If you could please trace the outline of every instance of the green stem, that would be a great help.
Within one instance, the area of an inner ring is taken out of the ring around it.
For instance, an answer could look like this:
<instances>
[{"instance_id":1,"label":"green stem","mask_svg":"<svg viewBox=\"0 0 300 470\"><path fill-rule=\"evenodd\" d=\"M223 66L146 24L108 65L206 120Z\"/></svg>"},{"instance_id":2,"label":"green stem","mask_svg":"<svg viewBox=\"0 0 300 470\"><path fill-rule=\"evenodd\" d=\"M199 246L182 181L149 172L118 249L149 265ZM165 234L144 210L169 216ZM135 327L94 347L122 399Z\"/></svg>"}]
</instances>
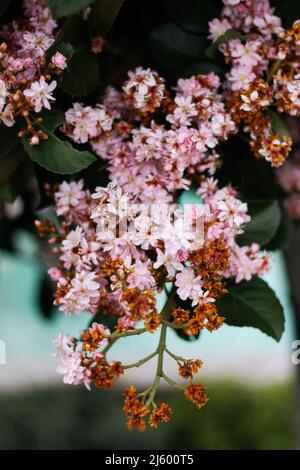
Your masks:
<instances>
[{"instance_id":1,"label":"green stem","mask_svg":"<svg viewBox=\"0 0 300 470\"><path fill-rule=\"evenodd\" d=\"M140 360L134 363L122 366L124 367L124 369L128 369L136 367L139 367L150 360L158 354L158 351L156 351L154 352Z\"/></svg>"},{"instance_id":2,"label":"green stem","mask_svg":"<svg viewBox=\"0 0 300 470\"><path fill-rule=\"evenodd\" d=\"M159 342L157 350L158 356L157 368L155 378L150 392L149 397L146 403L146 406L148 406L152 403L154 399L159 386L160 380L162 376L163 360L163 356L165 348L166 341L166 337L167 325L163 323L161 327L160 339Z\"/></svg>"},{"instance_id":3,"label":"green stem","mask_svg":"<svg viewBox=\"0 0 300 470\"><path fill-rule=\"evenodd\" d=\"M140 329L127 331L118 333L116 332L112 334L109 338L107 346L101 351L104 356L106 355L106 354L117 340L121 338L132 336L139 335L147 331L147 329L146 328L142 328Z\"/></svg>"},{"instance_id":4,"label":"green stem","mask_svg":"<svg viewBox=\"0 0 300 470\"><path fill-rule=\"evenodd\" d=\"M153 404L159 385L163 372L163 359L166 343L167 321L171 314L172 309L174 305L174 298L176 291L174 284L168 298L160 314L160 319L162 323L159 343L157 349L158 357L157 368L155 378L150 392L149 397L146 403L146 406Z\"/></svg>"},{"instance_id":5,"label":"green stem","mask_svg":"<svg viewBox=\"0 0 300 470\"><path fill-rule=\"evenodd\" d=\"M169 385L176 389L185 390L185 387L177 383L171 379L165 374L162 371L162 376Z\"/></svg>"},{"instance_id":6,"label":"green stem","mask_svg":"<svg viewBox=\"0 0 300 470\"><path fill-rule=\"evenodd\" d=\"M187 323L180 325L177 324L172 322L166 321L163 322L169 327L176 330L183 329L185 329L189 327L188 323Z\"/></svg>"},{"instance_id":7,"label":"green stem","mask_svg":"<svg viewBox=\"0 0 300 470\"><path fill-rule=\"evenodd\" d=\"M176 355L170 351L166 348L165 349L166 353L171 357L177 362L179 361L183 362L187 359L185 359L182 357Z\"/></svg>"},{"instance_id":8,"label":"green stem","mask_svg":"<svg viewBox=\"0 0 300 470\"><path fill-rule=\"evenodd\" d=\"M270 71L267 72L267 82L270 82L273 77L281 66L283 61L279 59L278 59L273 66Z\"/></svg>"},{"instance_id":9,"label":"green stem","mask_svg":"<svg viewBox=\"0 0 300 470\"><path fill-rule=\"evenodd\" d=\"M174 286L173 286L168 298L160 314L160 318L161 322L167 321L171 313L171 311L174 305L174 297L176 293L176 290Z\"/></svg>"}]
</instances>

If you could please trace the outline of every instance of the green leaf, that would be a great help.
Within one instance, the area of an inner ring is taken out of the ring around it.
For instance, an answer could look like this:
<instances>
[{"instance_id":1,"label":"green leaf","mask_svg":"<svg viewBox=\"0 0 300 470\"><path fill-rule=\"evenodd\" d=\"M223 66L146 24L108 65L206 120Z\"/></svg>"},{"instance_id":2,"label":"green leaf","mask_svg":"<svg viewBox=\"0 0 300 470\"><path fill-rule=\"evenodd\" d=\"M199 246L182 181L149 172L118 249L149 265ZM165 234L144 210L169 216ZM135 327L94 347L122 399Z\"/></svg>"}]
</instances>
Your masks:
<instances>
[{"instance_id":1,"label":"green leaf","mask_svg":"<svg viewBox=\"0 0 300 470\"><path fill-rule=\"evenodd\" d=\"M1 141L0 150L0 161L15 148L18 144L20 140L17 135L18 130L16 126L8 127L1 123L0 128L0 143Z\"/></svg>"},{"instance_id":2,"label":"green leaf","mask_svg":"<svg viewBox=\"0 0 300 470\"><path fill-rule=\"evenodd\" d=\"M228 29L225 33L218 38L213 44L206 49L205 54L208 58L212 59L216 59L218 57L219 51L219 46L222 44L226 43L232 39L240 39L242 36L240 32L234 29Z\"/></svg>"},{"instance_id":3,"label":"green leaf","mask_svg":"<svg viewBox=\"0 0 300 470\"><path fill-rule=\"evenodd\" d=\"M48 170L62 174L73 174L87 167L97 159L90 151L78 151L68 141L62 140L55 135L55 130L65 121L64 114L61 110L53 108L50 112L46 112L41 114L43 121L39 126L48 136L48 141L42 141L38 146L30 146L27 136L22 139L23 146L28 155L39 164Z\"/></svg>"},{"instance_id":4,"label":"green leaf","mask_svg":"<svg viewBox=\"0 0 300 470\"><path fill-rule=\"evenodd\" d=\"M122 5L124 0L95 0L97 1L93 4L91 12L88 18L89 30L91 35L99 34L106 35L110 30L115 20Z\"/></svg>"},{"instance_id":5,"label":"green leaf","mask_svg":"<svg viewBox=\"0 0 300 470\"><path fill-rule=\"evenodd\" d=\"M281 206L281 220L278 228L274 236L265 246L264 248L269 251L281 249L283 250L287 248L290 242L293 235L294 226L293 221L291 217L288 213L284 206Z\"/></svg>"},{"instance_id":6,"label":"green leaf","mask_svg":"<svg viewBox=\"0 0 300 470\"><path fill-rule=\"evenodd\" d=\"M224 72L223 72L222 68L215 64L208 62L196 62L190 64L181 70L181 73L182 77L188 77L192 75L201 74L206 75L212 72L219 75L223 75Z\"/></svg>"},{"instance_id":7,"label":"green leaf","mask_svg":"<svg viewBox=\"0 0 300 470\"><path fill-rule=\"evenodd\" d=\"M275 133L281 138L285 137L288 138L290 137L290 132L288 127L285 123L281 116L276 112L272 110L268 110L266 114L270 117L272 124L272 128Z\"/></svg>"},{"instance_id":8,"label":"green leaf","mask_svg":"<svg viewBox=\"0 0 300 470\"><path fill-rule=\"evenodd\" d=\"M279 16L282 20L283 26L286 27L290 27L294 22L300 18L300 4L299 0L271 0L271 6L275 6L275 15Z\"/></svg>"},{"instance_id":9,"label":"green leaf","mask_svg":"<svg viewBox=\"0 0 300 470\"><path fill-rule=\"evenodd\" d=\"M171 19L178 25L186 31L194 33L208 33L208 22L221 14L222 2L217 0L165 0L165 4L164 4L166 12Z\"/></svg>"},{"instance_id":10,"label":"green leaf","mask_svg":"<svg viewBox=\"0 0 300 470\"><path fill-rule=\"evenodd\" d=\"M244 281L238 284L231 285L227 294L217 300L216 304L220 315L224 315L226 324L234 326L246 326L256 328L260 330L277 341L279 341L284 330L284 317L283 308L273 290L268 286L266 282L259 278L255 277L248 282Z\"/></svg>"},{"instance_id":11,"label":"green leaf","mask_svg":"<svg viewBox=\"0 0 300 470\"><path fill-rule=\"evenodd\" d=\"M86 31L86 24L80 17L73 17L67 19L66 23L58 35L55 43L57 48L62 43L73 46L74 50L68 62L68 66L64 71L62 75L61 88L72 96L84 96L94 91L99 86L100 80L99 62L97 56L91 52L90 40Z\"/></svg>"},{"instance_id":12,"label":"green leaf","mask_svg":"<svg viewBox=\"0 0 300 470\"><path fill-rule=\"evenodd\" d=\"M54 44L63 43L61 42L70 43L76 49L87 44L88 42L88 37L86 33L86 27L85 29L86 22L79 16L73 16L68 18L67 19L63 26L58 33L56 37L56 40Z\"/></svg>"},{"instance_id":13,"label":"green leaf","mask_svg":"<svg viewBox=\"0 0 300 470\"><path fill-rule=\"evenodd\" d=\"M168 68L170 70L178 70L178 68L186 66L197 61L201 61L203 57L203 52L207 45L207 40L203 37L184 31L175 24L173 23L164 23L151 31L149 38L149 44L150 50L155 60L164 67Z\"/></svg>"},{"instance_id":14,"label":"green leaf","mask_svg":"<svg viewBox=\"0 0 300 470\"><path fill-rule=\"evenodd\" d=\"M100 85L100 72L98 59L96 55L91 52L89 46L85 46L74 53L68 64L68 66L65 70L62 77L61 88L72 96L85 96L94 91Z\"/></svg>"},{"instance_id":15,"label":"green leaf","mask_svg":"<svg viewBox=\"0 0 300 470\"><path fill-rule=\"evenodd\" d=\"M1 15L5 12L9 5L11 0L1 0L0 5L0 15Z\"/></svg>"},{"instance_id":16,"label":"green leaf","mask_svg":"<svg viewBox=\"0 0 300 470\"><path fill-rule=\"evenodd\" d=\"M96 0L48 0L48 4L52 12L53 17L57 20L59 18L75 14L86 8Z\"/></svg>"},{"instance_id":17,"label":"green leaf","mask_svg":"<svg viewBox=\"0 0 300 470\"><path fill-rule=\"evenodd\" d=\"M6 181L8 182L0 182L0 201L2 202L13 203L16 198L18 194L14 185L11 181Z\"/></svg>"},{"instance_id":18,"label":"green leaf","mask_svg":"<svg viewBox=\"0 0 300 470\"><path fill-rule=\"evenodd\" d=\"M0 125L0 140L1 144L0 149L0 174L1 194L0 198L9 202L13 200L16 193L15 188L12 192L13 183L12 178L24 157L24 153L21 145L20 144L20 139L17 134L19 130L19 126L17 122L14 126L8 127L3 124Z\"/></svg>"},{"instance_id":19,"label":"green leaf","mask_svg":"<svg viewBox=\"0 0 300 470\"><path fill-rule=\"evenodd\" d=\"M116 315L106 314L101 311L100 311L92 318L89 324L89 328L94 322L102 324L109 328L112 333L114 330L115 325L117 325L119 317L120 316Z\"/></svg>"},{"instance_id":20,"label":"green leaf","mask_svg":"<svg viewBox=\"0 0 300 470\"><path fill-rule=\"evenodd\" d=\"M261 246L266 245L275 235L279 227L281 219L281 212L277 200L267 200L263 201L248 201L248 212L251 217L251 221L246 224L244 229L244 233L238 236L237 240L240 246L248 245L252 243L257 243Z\"/></svg>"}]
</instances>

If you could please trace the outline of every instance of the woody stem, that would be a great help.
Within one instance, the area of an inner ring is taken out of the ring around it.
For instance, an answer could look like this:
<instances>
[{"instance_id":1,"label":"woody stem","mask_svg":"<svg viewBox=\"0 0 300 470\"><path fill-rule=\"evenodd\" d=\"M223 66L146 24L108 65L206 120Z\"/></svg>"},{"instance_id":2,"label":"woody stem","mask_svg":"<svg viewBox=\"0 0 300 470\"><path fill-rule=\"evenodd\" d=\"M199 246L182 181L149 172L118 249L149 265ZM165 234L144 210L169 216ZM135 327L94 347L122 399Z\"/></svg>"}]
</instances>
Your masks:
<instances>
[{"instance_id":1,"label":"woody stem","mask_svg":"<svg viewBox=\"0 0 300 470\"><path fill-rule=\"evenodd\" d=\"M176 362L180 361L182 362L186 360L183 357L175 355L175 354L170 351L166 348L165 349L166 353L176 361Z\"/></svg>"},{"instance_id":2,"label":"woody stem","mask_svg":"<svg viewBox=\"0 0 300 470\"><path fill-rule=\"evenodd\" d=\"M177 383L171 379L166 375L162 372L162 376L169 385L176 389L185 390L185 387Z\"/></svg>"},{"instance_id":3,"label":"woody stem","mask_svg":"<svg viewBox=\"0 0 300 470\"><path fill-rule=\"evenodd\" d=\"M121 338L137 335L139 335L147 331L146 328L142 328L140 329L127 331L118 333L118 332L113 333L109 338L107 346L103 349L102 353L105 357L106 354L117 340Z\"/></svg>"},{"instance_id":4,"label":"woody stem","mask_svg":"<svg viewBox=\"0 0 300 470\"><path fill-rule=\"evenodd\" d=\"M123 366L124 369L128 369L136 367L140 367L142 365L147 362L158 354L157 349L156 351L147 356L140 360L134 363L126 365Z\"/></svg>"},{"instance_id":5,"label":"woody stem","mask_svg":"<svg viewBox=\"0 0 300 470\"><path fill-rule=\"evenodd\" d=\"M168 319L171 313L174 303L174 296L176 292L174 286L160 314L160 318L162 322L159 343L157 349L158 357L156 373L155 377L146 405L147 407L153 403L159 386L160 380L163 375L163 358L166 346L166 342L167 324L163 321Z\"/></svg>"},{"instance_id":6,"label":"woody stem","mask_svg":"<svg viewBox=\"0 0 300 470\"><path fill-rule=\"evenodd\" d=\"M155 378L150 392L149 397L146 403L146 406L149 406L153 401L155 397L162 375L163 361L163 357L166 341L166 337L167 325L163 323L161 329L160 339L159 342L157 350L158 354L158 358L157 367Z\"/></svg>"}]
</instances>

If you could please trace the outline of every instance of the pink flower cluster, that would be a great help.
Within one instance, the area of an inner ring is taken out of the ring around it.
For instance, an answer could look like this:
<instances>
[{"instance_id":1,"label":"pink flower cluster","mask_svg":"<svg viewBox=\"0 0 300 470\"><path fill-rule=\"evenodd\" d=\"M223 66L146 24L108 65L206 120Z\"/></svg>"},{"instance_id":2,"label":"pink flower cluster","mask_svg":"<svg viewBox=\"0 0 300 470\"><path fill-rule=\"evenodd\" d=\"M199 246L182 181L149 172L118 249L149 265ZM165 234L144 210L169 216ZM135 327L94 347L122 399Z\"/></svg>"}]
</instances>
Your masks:
<instances>
[{"instance_id":1,"label":"pink flower cluster","mask_svg":"<svg viewBox=\"0 0 300 470\"><path fill-rule=\"evenodd\" d=\"M93 108L90 106L84 106L79 103L74 103L72 108L67 111L65 115L66 121L63 127L64 132L72 138L76 143L85 143L94 138L101 135L103 133L111 130L113 121L112 113L107 112L104 106L100 105Z\"/></svg>"},{"instance_id":2,"label":"pink flower cluster","mask_svg":"<svg viewBox=\"0 0 300 470\"><path fill-rule=\"evenodd\" d=\"M58 295L55 302L63 312L71 314L79 314L86 310L95 313L113 301L113 309L120 314L119 323L127 324L127 317L130 313L122 297L125 282L114 274L108 280L101 272L106 259L122 259L126 270L128 274L125 284L129 289L137 288L142 291L152 289L157 292L161 289L156 283L154 272L163 266L167 270L168 280L176 278L177 293L182 300L190 298L194 305L204 302L213 301L208 292L202 289L203 282L200 277L196 277L193 270L186 262L194 247L192 238L189 233L185 233L185 238L179 237L176 224L172 238L168 232L168 238L162 243L161 234L156 236L154 231L148 238L149 222L144 214L140 214L133 202L138 200L137 195L132 199L118 187L110 185L106 188L98 188L91 197L87 191L83 198L82 182L62 183L56 195L57 213L68 216L62 220L66 223L61 231L63 238L59 249L61 267L52 269L49 273L58 286ZM247 214L247 205L239 200L235 191L230 186L217 190L217 181L209 177L199 188L198 193L204 201L204 221L205 241L212 241L221 238L229 248L231 254L229 266L219 275L224 278L235 277L237 282L250 279L255 274L262 274L268 269L268 255L259 253L259 247L254 244L250 247L240 247L235 240L236 236L243 232L243 226L251 219ZM112 229L110 214L118 214L119 223L123 208L129 204L129 215L126 211L126 217L135 217L135 231L116 238L106 232L105 237L98 231L100 222L105 220ZM89 208L84 216L82 207ZM81 202L73 205L74 201ZM75 220L77 224L73 230Z\"/></svg>"},{"instance_id":3,"label":"pink flower cluster","mask_svg":"<svg viewBox=\"0 0 300 470\"><path fill-rule=\"evenodd\" d=\"M213 19L209 24L210 34L209 38L215 41L229 29L236 30L235 37L220 44L219 48L230 68L226 75L226 80L224 87L233 119L238 124L242 124L242 129L250 135L252 149L257 157L263 157L274 166L281 166L289 154L292 142L288 136L282 137L273 130L271 118L264 112L273 105L279 113L286 113L292 116L300 116L300 85L299 38L300 22L296 21L290 29L284 29L281 24L281 20L274 12L274 8L270 6L269 0L223 0L224 5L220 18ZM268 90L261 103L257 103L258 83L260 87L265 86ZM248 117L245 112L251 113Z\"/></svg>"},{"instance_id":4,"label":"pink flower cluster","mask_svg":"<svg viewBox=\"0 0 300 470\"><path fill-rule=\"evenodd\" d=\"M281 19L274 15L274 8L270 7L269 0L241 0L238 2L232 2L223 0L224 6L220 19L214 19L209 23L210 37L214 42L221 35L229 29L241 30L244 34L241 38L234 38L225 43L220 45L219 49L224 55L226 60L231 66L230 71L226 74L227 80L226 86L233 91L241 90L247 88L249 84L258 78L261 78L268 68L270 61L278 58L278 51L276 46L276 42L283 29L281 26Z\"/></svg>"},{"instance_id":5,"label":"pink flower cluster","mask_svg":"<svg viewBox=\"0 0 300 470\"><path fill-rule=\"evenodd\" d=\"M154 78L159 82L163 82L157 74L148 70L143 71L139 68L134 73L130 73L130 78L123 87L125 94L109 87L104 99L104 105L98 105L94 108L83 106L77 103L66 113L66 123L63 127L63 131L76 142L89 142L95 153L108 162L108 169L112 180L116 180L126 192L138 197L141 202L153 201L166 202L170 200L168 192L186 188L191 184L185 174L193 174L195 170L201 173L206 169L212 174L216 166L218 158L217 147L218 142L226 140L230 134L236 132L236 126L225 108L218 90L219 78L214 74L196 76L178 81L173 102L166 102L165 124L159 124L151 118L151 112L146 119L141 112L140 98L133 98L132 90L137 77L141 77L140 89L146 92L143 96L147 103L149 93L145 91L146 83L153 83ZM151 102L155 99L150 97Z\"/></svg>"},{"instance_id":6,"label":"pink flower cluster","mask_svg":"<svg viewBox=\"0 0 300 470\"><path fill-rule=\"evenodd\" d=\"M129 80L124 84L123 89L133 107L143 112L147 112L152 111L159 107L164 97L165 88L164 81L157 73L149 69L145 70L140 67L133 72L128 72Z\"/></svg>"},{"instance_id":7,"label":"pink flower cluster","mask_svg":"<svg viewBox=\"0 0 300 470\"><path fill-rule=\"evenodd\" d=\"M51 109L50 103L54 101L53 92L57 85L55 79L48 83L46 65L46 53L54 41L54 31L57 25L46 2L42 0L23 0L24 14L22 18L16 19L2 27L0 32L3 42L0 47L0 57L1 61L0 74L0 120L7 126L12 126L20 113L32 109L39 113L43 108ZM61 53L56 52L51 59L52 66L59 71L63 70L66 66L66 59Z\"/></svg>"},{"instance_id":8,"label":"pink flower cluster","mask_svg":"<svg viewBox=\"0 0 300 470\"><path fill-rule=\"evenodd\" d=\"M247 205L240 201L235 190L229 186L218 190L218 181L212 178L218 161L217 144L236 131L236 127L226 110L218 92L219 80L215 74L201 75L179 80L176 87L173 102L161 104L159 125L153 117L140 114L140 108L132 98L130 82L140 75L146 83L152 83L153 76L158 81L158 74L138 69L123 88L129 91L129 95L110 88L105 95L103 104L85 108L77 102L66 114L66 123L62 129L76 142L89 142L92 148L103 160L107 160L111 183L106 187L98 187L93 194L83 190L83 182L63 182L55 194L56 212L63 222L59 237L60 273L50 271L59 285L55 302L59 309L67 313L76 314L86 311L93 313L108 308L119 315L119 325L134 328L141 318L133 316L126 292L136 289L143 293L151 291L155 294L161 291L164 283L174 282L180 300L190 299L193 306L214 301L203 280L189 264L190 255L206 244L220 240L230 253L229 262L218 274L222 280L233 276L237 282L264 273L268 266L268 255L259 253L259 246L240 247L235 240L251 217L247 216ZM187 230L184 224L184 210L176 204L175 192L190 186L195 177L200 183L197 193L202 200L201 212L194 206L190 214L191 225ZM202 216L203 240L193 230ZM162 231L157 229L159 217L170 221ZM106 262L119 264L107 274ZM129 225L131 229L122 231L120 227ZM156 213L150 210L154 207L161 209Z\"/></svg>"},{"instance_id":9,"label":"pink flower cluster","mask_svg":"<svg viewBox=\"0 0 300 470\"><path fill-rule=\"evenodd\" d=\"M52 342L58 351L53 355L60 356L60 363L57 368L58 373L64 375L63 380L65 384L71 384L75 385L84 384L88 390L91 390L91 371L88 366L102 357L99 353L95 352L91 354L86 344L82 341L78 341L63 332L60 332L57 338ZM94 322L89 329L81 332L83 339L86 334L91 336L91 338L97 338L97 348L101 348L106 345L107 345L110 332L104 325Z\"/></svg>"}]
</instances>

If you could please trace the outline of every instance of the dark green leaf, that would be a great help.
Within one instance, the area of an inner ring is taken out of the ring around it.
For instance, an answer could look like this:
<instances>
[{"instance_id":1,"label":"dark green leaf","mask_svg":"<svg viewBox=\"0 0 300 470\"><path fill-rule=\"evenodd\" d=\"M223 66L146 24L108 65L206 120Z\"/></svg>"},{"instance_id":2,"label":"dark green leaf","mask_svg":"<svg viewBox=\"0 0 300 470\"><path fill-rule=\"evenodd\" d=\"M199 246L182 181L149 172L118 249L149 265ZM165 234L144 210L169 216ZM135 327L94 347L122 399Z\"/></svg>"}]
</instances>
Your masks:
<instances>
[{"instance_id":1,"label":"dark green leaf","mask_svg":"<svg viewBox=\"0 0 300 470\"><path fill-rule=\"evenodd\" d=\"M150 50L155 60L164 67L170 70L177 70L181 67L187 66L192 63L203 60L203 53L207 45L207 40L203 37L183 31L183 30L173 23L164 23L150 32L149 43Z\"/></svg>"},{"instance_id":2,"label":"dark green leaf","mask_svg":"<svg viewBox=\"0 0 300 470\"><path fill-rule=\"evenodd\" d=\"M12 203L16 198L18 194L18 193L14 184L10 181L5 181L7 182L0 182L0 199L1 203L3 201L8 203Z\"/></svg>"},{"instance_id":3,"label":"dark green leaf","mask_svg":"<svg viewBox=\"0 0 300 470\"><path fill-rule=\"evenodd\" d=\"M275 133L281 138L286 137L286 138L290 137L290 132L288 127L285 123L281 116L276 112L271 110L270 109L267 113L267 114L270 118L272 123L272 128Z\"/></svg>"},{"instance_id":4,"label":"dark green leaf","mask_svg":"<svg viewBox=\"0 0 300 470\"><path fill-rule=\"evenodd\" d=\"M0 5L0 15L1 15L5 12L9 5L11 0L1 0Z\"/></svg>"},{"instance_id":5,"label":"dark green leaf","mask_svg":"<svg viewBox=\"0 0 300 470\"><path fill-rule=\"evenodd\" d=\"M208 33L208 22L215 17L219 16L221 11L222 5L221 1L217 0L165 0L165 9L170 18L179 26L187 31L194 33Z\"/></svg>"},{"instance_id":6,"label":"dark green leaf","mask_svg":"<svg viewBox=\"0 0 300 470\"><path fill-rule=\"evenodd\" d=\"M54 285L46 274L41 278L38 293L38 300L39 304L40 312L44 319L49 320L53 318L55 311L53 304Z\"/></svg>"},{"instance_id":7,"label":"dark green leaf","mask_svg":"<svg viewBox=\"0 0 300 470\"><path fill-rule=\"evenodd\" d=\"M116 18L124 0L95 0L97 1L93 4L91 12L88 18L89 30L92 35L98 34L105 35L109 32Z\"/></svg>"},{"instance_id":8,"label":"dark green leaf","mask_svg":"<svg viewBox=\"0 0 300 470\"><path fill-rule=\"evenodd\" d=\"M73 96L84 96L94 91L99 86L100 80L100 75L99 64L97 56L91 52L89 46L85 46L80 49L76 50L69 62L67 68L63 73L61 85L62 89Z\"/></svg>"},{"instance_id":9,"label":"dark green leaf","mask_svg":"<svg viewBox=\"0 0 300 470\"><path fill-rule=\"evenodd\" d=\"M39 145L35 146L30 145L27 137L22 138L22 142L25 150L31 158L45 168L56 173L65 174L73 174L87 167L97 159L90 151L78 151L67 141L59 139L55 134L55 129L64 122L64 112L54 108L49 112L42 113L43 121L40 125L41 129L48 135L48 141L42 141Z\"/></svg>"},{"instance_id":10,"label":"dark green leaf","mask_svg":"<svg viewBox=\"0 0 300 470\"><path fill-rule=\"evenodd\" d=\"M232 39L236 39L236 38L240 39L242 36L240 32L236 30L232 29L229 29L221 36L210 46L206 49L205 53L208 58L212 59L216 59L218 56L219 50L219 46L222 44L226 43Z\"/></svg>"},{"instance_id":11,"label":"dark green leaf","mask_svg":"<svg viewBox=\"0 0 300 470\"><path fill-rule=\"evenodd\" d=\"M258 243L261 247L267 244L275 235L279 226L281 218L281 213L279 205L276 200L269 200L265 201L248 201L248 211L251 217L251 221L246 224L244 229L244 233L238 236L237 240L240 246L248 245L252 243Z\"/></svg>"},{"instance_id":12,"label":"dark green leaf","mask_svg":"<svg viewBox=\"0 0 300 470\"><path fill-rule=\"evenodd\" d=\"M219 314L225 316L225 321L228 325L237 326L246 326L256 328L260 330L264 333L279 341L284 330L284 320L283 308L273 290L268 286L266 282L259 278L255 277L248 282L244 281L238 284L232 284L229 289L228 293L219 299L216 304L218 308Z\"/></svg>"},{"instance_id":13,"label":"dark green leaf","mask_svg":"<svg viewBox=\"0 0 300 470\"><path fill-rule=\"evenodd\" d=\"M97 56L91 52L90 40L86 31L86 24L80 17L72 17L67 20L65 25L58 35L55 43L57 48L59 44L64 43L71 44L75 50L70 58L68 62L68 66L63 73L61 84L62 89L73 96L84 96L94 91L99 86L100 78L99 62Z\"/></svg>"},{"instance_id":14,"label":"dark green leaf","mask_svg":"<svg viewBox=\"0 0 300 470\"><path fill-rule=\"evenodd\" d=\"M290 242L293 235L293 231L294 227L293 222L290 216L285 208L281 206L281 220L278 228L274 236L265 246L264 248L269 251L272 250L284 249L288 247Z\"/></svg>"},{"instance_id":15,"label":"dark green leaf","mask_svg":"<svg viewBox=\"0 0 300 470\"><path fill-rule=\"evenodd\" d=\"M182 77L188 77L192 75L201 74L207 75L208 74L212 72L217 73L215 74L221 75L223 74L223 70L218 65L208 62L196 62L190 64L181 70L181 73Z\"/></svg>"},{"instance_id":16,"label":"dark green leaf","mask_svg":"<svg viewBox=\"0 0 300 470\"><path fill-rule=\"evenodd\" d=\"M54 19L59 19L59 18L75 14L88 7L95 0L48 0L48 4L52 12Z\"/></svg>"},{"instance_id":17,"label":"dark green leaf","mask_svg":"<svg viewBox=\"0 0 300 470\"><path fill-rule=\"evenodd\" d=\"M76 49L87 44L88 40L88 37L85 30L85 26L86 22L82 21L84 20L78 16L72 16L67 19L63 26L58 33L54 44L63 43L61 42L70 43Z\"/></svg>"},{"instance_id":18,"label":"dark green leaf","mask_svg":"<svg viewBox=\"0 0 300 470\"><path fill-rule=\"evenodd\" d=\"M0 140L1 144L0 149L0 161L18 145L19 141L17 134L18 131L16 126L8 127L1 123L0 128Z\"/></svg>"},{"instance_id":19,"label":"dark green leaf","mask_svg":"<svg viewBox=\"0 0 300 470\"><path fill-rule=\"evenodd\" d=\"M271 5L275 7L275 14L281 18L284 27L290 27L296 20L300 19L300 4L299 0L271 0Z\"/></svg>"},{"instance_id":20,"label":"dark green leaf","mask_svg":"<svg viewBox=\"0 0 300 470\"><path fill-rule=\"evenodd\" d=\"M119 316L117 315L109 315L102 312L98 312L95 316L93 316L89 324L89 326L91 326L93 322L103 324L109 328L112 333L114 330L114 328L118 321Z\"/></svg>"}]
</instances>

